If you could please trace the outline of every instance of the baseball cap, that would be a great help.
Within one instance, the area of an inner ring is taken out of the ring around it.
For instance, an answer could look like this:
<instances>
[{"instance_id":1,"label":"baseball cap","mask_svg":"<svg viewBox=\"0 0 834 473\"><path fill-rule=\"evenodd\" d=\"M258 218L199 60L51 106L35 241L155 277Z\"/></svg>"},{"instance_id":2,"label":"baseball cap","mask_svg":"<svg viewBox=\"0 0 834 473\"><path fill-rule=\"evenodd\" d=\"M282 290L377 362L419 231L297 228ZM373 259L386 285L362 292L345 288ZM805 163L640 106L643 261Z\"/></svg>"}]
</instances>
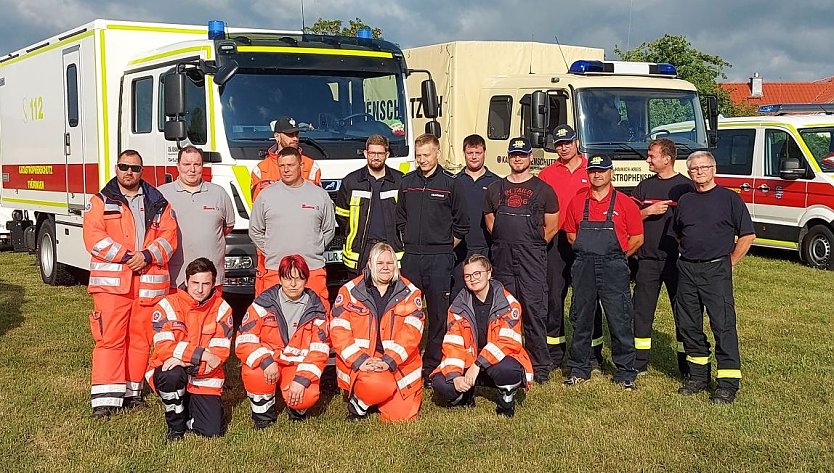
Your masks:
<instances>
[{"instance_id":1,"label":"baseball cap","mask_svg":"<svg viewBox=\"0 0 834 473\"><path fill-rule=\"evenodd\" d=\"M560 125L554 129L552 135L552 139L554 144L559 142L566 141L572 141L576 139L576 133L574 129L568 125Z\"/></svg>"},{"instance_id":2,"label":"baseball cap","mask_svg":"<svg viewBox=\"0 0 834 473\"><path fill-rule=\"evenodd\" d=\"M612 160L610 156L605 154L595 154L589 158L586 168L588 170L594 169L599 170L604 170L613 169L613 164Z\"/></svg>"},{"instance_id":3,"label":"baseball cap","mask_svg":"<svg viewBox=\"0 0 834 473\"><path fill-rule=\"evenodd\" d=\"M518 137L510 140L508 150L508 154L523 154L527 155L532 153L532 146L529 140L525 137Z\"/></svg>"},{"instance_id":4,"label":"baseball cap","mask_svg":"<svg viewBox=\"0 0 834 473\"><path fill-rule=\"evenodd\" d=\"M299 131L296 122L293 118L287 117L279 117L274 123L273 131L281 133L294 133Z\"/></svg>"}]
</instances>

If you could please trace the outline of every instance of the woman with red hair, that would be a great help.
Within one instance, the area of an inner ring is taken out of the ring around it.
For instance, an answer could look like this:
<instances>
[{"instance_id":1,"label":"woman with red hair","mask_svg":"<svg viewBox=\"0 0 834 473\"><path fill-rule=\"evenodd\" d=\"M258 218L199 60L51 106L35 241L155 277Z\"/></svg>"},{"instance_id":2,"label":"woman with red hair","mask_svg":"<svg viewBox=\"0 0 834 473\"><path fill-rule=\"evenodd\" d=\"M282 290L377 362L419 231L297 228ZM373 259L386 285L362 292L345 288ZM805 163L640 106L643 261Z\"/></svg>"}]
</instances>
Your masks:
<instances>
[{"instance_id":1,"label":"woman with red hair","mask_svg":"<svg viewBox=\"0 0 834 473\"><path fill-rule=\"evenodd\" d=\"M306 411L316 403L319 397L320 378L330 353L326 306L316 293L306 286L311 271L301 255L295 254L283 257L278 268L279 283L266 290L256 298L243 317L236 341L236 354L242 363L242 380L251 404L253 421L256 429L263 429L277 420L276 391L279 385L290 421L300 421L306 417Z\"/></svg>"}]
</instances>

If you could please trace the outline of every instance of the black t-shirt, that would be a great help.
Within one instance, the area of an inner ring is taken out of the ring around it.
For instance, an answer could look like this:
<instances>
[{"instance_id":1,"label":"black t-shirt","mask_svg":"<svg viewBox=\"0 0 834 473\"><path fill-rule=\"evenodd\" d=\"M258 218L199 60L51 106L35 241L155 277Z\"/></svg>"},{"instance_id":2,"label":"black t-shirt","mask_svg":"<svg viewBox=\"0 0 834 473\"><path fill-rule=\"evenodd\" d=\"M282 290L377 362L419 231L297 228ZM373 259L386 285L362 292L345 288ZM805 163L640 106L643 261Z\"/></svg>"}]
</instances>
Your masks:
<instances>
[{"instance_id":1,"label":"black t-shirt","mask_svg":"<svg viewBox=\"0 0 834 473\"><path fill-rule=\"evenodd\" d=\"M691 192L681 196L675 216L674 229L680 237L680 256L688 260L707 261L728 256L735 249L735 236L743 236L755 233L754 226L747 208L740 196L733 191L720 186L717 186L705 192Z\"/></svg>"},{"instance_id":2,"label":"black t-shirt","mask_svg":"<svg viewBox=\"0 0 834 473\"><path fill-rule=\"evenodd\" d=\"M385 220L380 195L384 178L377 179L369 175L368 178L371 190L370 214L367 231L367 239L384 241L386 239Z\"/></svg>"},{"instance_id":3,"label":"black t-shirt","mask_svg":"<svg viewBox=\"0 0 834 473\"><path fill-rule=\"evenodd\" d=\"M475 315L475 319L477 326L478 339L477 341L478 345L476 353L478 353L486 346L487 342L488 328L490 313L493 303L493 291L491 286L487 292L487 296L484 302L481 302L475 294L472 295L473 307Z\"/></svg>"},{"instance_id":4,"label":"black t-shirt","mask_svg":"<svg viewBox=\"0 0 834 473\"><path fill-rule=\"evenodd\" d=\"M660 260L678 258L678 244L672 225L677 206L671 204L664 215L652 215L643 220L644 224L644 242L638 251L638 259L655 259ZM672 177L664 179L656 175L641 181L631 195L637 200L641 210L657 201L670 200L678 202L681 196L689 192L693 192L692 181L680 173Z\"/></svg>"},{"instance_id":5,"label":"black t-shirt","mask_svg":"<svg viewBox=\"0 0 834 473\"><path fill-rule=\"evenodd\" d=\"M513 183L506 178L496 181L489 185L484 201L483 213L487 214L496 212L500 206L506 206L512 209L519 209L520 213L529 212L537 218L536 225L540 237L544 239L544 214L556 214L559 210L559 204L555 192L551 186L537 177L533 177L521 183ZM532 201L532 208L527 208Z\"/></svg>"},{"instance_id":6,"label":"black t-shirt","mask_svg":"<svg viewBox=\"0 0 834 473\"><path fill-rule=\"evenodd\" d=\"M464 242L467 250L481 249L489 247L489 235L484 222L483 204L486 191L489 185L500 178L496 175L488 170L475 181L463 170L458 175L456 180L460 181L461 188L466 196L467 208L467 212L469 216L470 230L466 235Z\"/></svg>"}]
</instances>

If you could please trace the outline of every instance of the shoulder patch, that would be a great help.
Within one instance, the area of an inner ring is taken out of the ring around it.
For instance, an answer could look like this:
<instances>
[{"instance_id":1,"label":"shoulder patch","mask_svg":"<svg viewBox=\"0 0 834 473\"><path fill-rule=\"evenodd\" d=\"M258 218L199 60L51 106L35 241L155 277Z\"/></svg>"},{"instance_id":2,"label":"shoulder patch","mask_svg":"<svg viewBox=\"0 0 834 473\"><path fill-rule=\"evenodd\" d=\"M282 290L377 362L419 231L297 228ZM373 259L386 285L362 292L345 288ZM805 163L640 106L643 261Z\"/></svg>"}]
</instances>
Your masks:
<instances>
[{"instance_id":1,"label":"shoulder patch","mask_svg":"<svg viewBox=\"0 0 834 473\"><path fill-rule=\"evenodd\" d=\"M343 301L343 296L340 292L340 294L338 294L334 302L334 305L340 305Z\"/></svg>"},{"instance_id":2,"label":"shoulder patch","mask_svg":"<svg viewBox=\"0 0 834 473\"><path fill-rule=\"evenodd\" d=\"M226 320L226 325L229 327L233 327L233 318L232 314L229 314Z\"/></svg>"},{"instance_id":3,"label":"shoulder patch","mask_svg":"<svg viewBox=\"0 0 834 473\"><path fill-rule=\"evenodd\" d=\"M520 316L520 312L518 308L512 308L510 315L511 319L516 320L518 320Z\"/></svg>"},{"instance_id":4,"label":"shoulder patch","mask_svg":"<svg viewBox=\"0 0 834 473\"><path fill-rule=\"evenodd\" d=\"M162 313L159 311L154 311L152 315L152 321L155 322L159 322L162 318Z\"/></svg>"},{"instance_id":5,"label":"shoulder patch","mask_svg":"<svg viewBox=\"0 0 834 473\"><path fill-rule=\"evenodd\" d=\"M88 201L85 206L84 211L85 213L90 211L92 208L92 202L90 201Z\"/></svg>"},{"instance_id":6,"label":"shoulder patch","mask_svg":"<svg viewBox=\"0 0 834 473\"><path fill-rule=\"evenodd\" d=\"M424 308L423 307L422 302L422 298L419 296L418 296L414 298L414 304L420 309Z\"/></svg>"}]
</instances>

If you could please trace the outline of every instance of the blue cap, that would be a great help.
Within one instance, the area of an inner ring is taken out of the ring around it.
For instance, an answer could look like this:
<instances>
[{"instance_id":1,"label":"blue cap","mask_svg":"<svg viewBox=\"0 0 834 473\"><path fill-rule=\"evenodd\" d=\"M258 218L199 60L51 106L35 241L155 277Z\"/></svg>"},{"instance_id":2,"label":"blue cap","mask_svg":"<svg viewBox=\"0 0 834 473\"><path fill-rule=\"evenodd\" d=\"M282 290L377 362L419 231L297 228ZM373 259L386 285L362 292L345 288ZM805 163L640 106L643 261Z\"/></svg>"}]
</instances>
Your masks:
<instances>
[{"instance_id":1,"label":"blue cap","mask_svg":"<svg viewBox=\"0 0 834 473\"><path fill-rule=\"evenodd\" d=\"M610 156L605 154L595 154L589 158L586 168L588 170L606 170L613 169L613 164L612 160Z\"/></svg>"},{"instance_id":2,"label":"blue cap","mask_svg":"<svg viewBox=\"0 0 834 473\"><path fill-rule=\"evenodd\" d=\"M517 154L523 154L528 155L532 153L532 146L529 140L525 137L518 137L510 140L508 151L508 155Z\"/></svg>"},{"instance_id":3,"label":"blue cap","mask_svg":"<svg viewBox=\"0 0 834 473\"><path fill-rule=\"evenodd\" d=\"M576 133L574 129L568 125L560 125L553 130L552 135L552 140L554 144L564 141L574 141L576 138Z\"/></svg>"}]
</instances>

